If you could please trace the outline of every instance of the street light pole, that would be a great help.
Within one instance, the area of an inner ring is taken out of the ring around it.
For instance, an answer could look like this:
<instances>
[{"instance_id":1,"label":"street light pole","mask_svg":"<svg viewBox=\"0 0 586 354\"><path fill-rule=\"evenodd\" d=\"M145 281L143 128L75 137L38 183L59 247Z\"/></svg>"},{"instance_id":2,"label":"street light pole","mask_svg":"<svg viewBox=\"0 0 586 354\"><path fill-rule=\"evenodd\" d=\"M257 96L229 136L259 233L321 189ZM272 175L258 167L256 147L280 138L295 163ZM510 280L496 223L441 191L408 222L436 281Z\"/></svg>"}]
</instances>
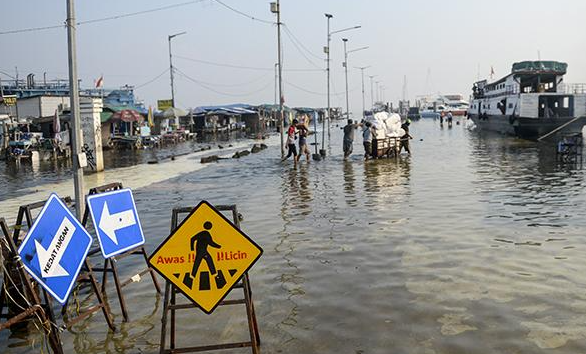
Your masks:
<instances>
[{"instance_id":1,"label":"street light pole","mask_svg":"<svg viewBox=\"0 0 586 354\"><path fill-rule=\"evenodd\" d=\"M176 108L175 107L175 100L174 79L174 68L172 62L172 57L171 40L175 37L185 34L187 32L180 32L182 33L177 33L172 35L168 35L169 56L170 68L170 72L171 94L171 99L172 107Z\"/></svg>"},{"instance_id":2,"label":"street light pole","mask_svg":"<svg viewBox=\"0 0 586 354\"><path fill-rule=\"evenodd\" d=\"M329 146L330 139L331 133L330 135L331 115L331 98L330 100L331 95L330 88L330 76L331 72L330 67L330 48L331 36L334 34L361 28L361 26L359 25L338 30L330 32L330 24L329 20L334 16L330 14L325 14L327 19L328 27L327 47L325 49L327 56L327 90L328 112L328 144ZM322 134L322 147L323 145L323 133ZM323 155L325 157L325 150Z\"/></svg>"},{"instance_id":3,"label":"street light pole","mask_svg":"<svg viewBox=\"0 0 586 354\"><path fill-rule=\"evenodd\" d=\"M284 99L282 91L282 72L281 49L281 32L280 9L280 4L279 0L270 4L271 8L271 12L276 14L277 18L277 33L278 55L278 75L279 97L279 106L280 128L281 158L284 158L284 121L283 104Z\"/></svg>"},{"instance_id":4,"label":"street light pole","mask_svg":"<svg viewBox=\"0 0 586 354\"><path fill-rule=\"evenodd\" d=\"M82 217L85 207L83 176L83 167L79 160L82 155L82 149L81 122L79 108L79 94L76 49L76 25L74 4L74 0L67 0L67 18L66 22L67 26L68 44L69 85L70 93L70 108L72 128L72 142L71 146L73 150L72 158L73 164L74 182L75 204L76 213L78 218Z\"/></svg>"},{"instance_id":5,"label":"street light pole","mask_svg":"<svg viewBox=\"0 0 586 354\"><path fill-rule=\"evenodd\" d=\"M375 76L376 75L372 75L368 77L370 78L371 93L371 105L373 109L374 107L374 98L373 83L373 79Z\"/></svg>"},{"instance_id":6,"label":"street light pole","mask_svg":"<svg viewBox=\"0 0 586 354\"><path fill-rule=\"evenodd\" d=\"M347 112L346 110L347 120L351 119L350 118L349 113L349 100L348 79L348 54L354 52L367 49L369 48L368 46L355 49L348 51L347 50L347 43L348 39L344 38L343 37L344 47L344 52L345 58L343 66L344 66L345 70L346 92L346 104Z\"/></svg>"},{"instance_id":7,"label":"street light pole","mask_svg":"<svg viewBox=\"0 0 586 354\"><path fill-rule=\"evenodd\" d=\"M348 82L348 69L347 71L348 65L347 60L348 56L347 49L347 43L348 39L347 38L343 38L342 40L344 44L344 61L343 65L345 69L345 84L346 104L346 119L349 120L349 101Z\"/></svg>"},{"instance_id":8,"label":"street light pole","mask_svg":"<svg viewBox=\"0 0 586 354\"><path fill-rule=\"evenodd\" d=\"M331 39L330 26L330 19L334 16L326 13L325 15L327 19L327 45L325 49L326 55L327 56L326 61L327 85L327 118L328 124L327 128L328 132L328 142L329 144L331 133L330 134L331 119L331 112L330 89L330 43ZM319 153L324 157L326 156L325 143L325 131L326 117L324 116L322 124L322 148Z\"/></svg>"},{"instance_id":9,"label":"street light pole","mask_svg":"<svg viewBox=\"0 0 586 354\"><path fill-rule=\"evenodd\" d=\"M365 118L365 97L364 78L364 70L370 67L371 66L367 66L365 67L356 67L356 68L361 70L362 88L362 115L363 121Z\"/></svg>"}]
</instances>

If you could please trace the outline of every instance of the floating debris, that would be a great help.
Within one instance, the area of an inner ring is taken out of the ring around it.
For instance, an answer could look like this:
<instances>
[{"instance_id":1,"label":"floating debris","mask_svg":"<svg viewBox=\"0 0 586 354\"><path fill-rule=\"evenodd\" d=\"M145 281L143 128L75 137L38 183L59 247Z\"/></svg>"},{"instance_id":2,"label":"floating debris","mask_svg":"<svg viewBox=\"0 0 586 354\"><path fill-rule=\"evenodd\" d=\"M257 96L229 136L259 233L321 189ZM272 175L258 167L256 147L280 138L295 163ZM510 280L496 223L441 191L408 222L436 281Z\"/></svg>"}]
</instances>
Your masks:
<instances>
[{"instance_id":1,"label":"floating debris","mask_svg":"<svg viewBox=\"0 0 586 354\"><path fill-rule=\"evenodd\" d=\"M543 244L539 242L528 241L526 242L519 242L513 243L517 246L521 246L525 245L530 246L540 246Z\"/></svg>"},{"instance_id":2,"label":"floating debris","mask_svg":"<svg viewBox=\"0 0 586 354\"><path fill-rule=\"evenodd\" d=\"M201 158L200 162L203 164L207 163L216 162L220 159L218 155L211 155L213 156L203 157Z\"/></svg>"}]
</instances>

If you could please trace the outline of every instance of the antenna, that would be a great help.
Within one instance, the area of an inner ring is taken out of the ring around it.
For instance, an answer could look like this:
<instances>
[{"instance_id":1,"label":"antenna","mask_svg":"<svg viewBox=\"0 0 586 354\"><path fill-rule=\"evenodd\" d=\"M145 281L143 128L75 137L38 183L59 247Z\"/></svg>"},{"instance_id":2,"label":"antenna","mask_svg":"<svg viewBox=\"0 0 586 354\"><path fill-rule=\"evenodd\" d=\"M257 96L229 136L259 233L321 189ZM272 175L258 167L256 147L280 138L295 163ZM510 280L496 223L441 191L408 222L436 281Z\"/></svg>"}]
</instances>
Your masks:
<instances>
[{"instance_id":1,"label":"antenna","mask_svg":"<svg viewBox=\"0 0 586 354\"><path fill-rule=\"evenodd\" d=\"M478 63L477 66L477 81L480 81L480 63Z\"/></svg>"},{"instance_id":2,"label":"antenna","mask_svg":"<svg viewBox=\"0 0 586 354\"><path fill-rule=\"evenodd\" d=\"M405 101L406 101L407 93L407 77L408 76L404 75L404 79L402 93L402 100Z\"/></svg>"}]
</instances>

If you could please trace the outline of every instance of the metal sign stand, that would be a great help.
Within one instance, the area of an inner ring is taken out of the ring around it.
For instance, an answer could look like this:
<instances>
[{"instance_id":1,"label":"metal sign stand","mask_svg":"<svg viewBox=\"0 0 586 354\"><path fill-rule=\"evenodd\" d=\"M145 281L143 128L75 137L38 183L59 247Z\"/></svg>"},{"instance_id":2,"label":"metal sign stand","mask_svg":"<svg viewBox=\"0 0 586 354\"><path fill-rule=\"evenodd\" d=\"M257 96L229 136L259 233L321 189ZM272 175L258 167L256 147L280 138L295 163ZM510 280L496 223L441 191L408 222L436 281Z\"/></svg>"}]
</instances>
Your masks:
<instances>
[{"instance_id":1,"label":"metal sign stand","mask_svg":"<svg viewBox=\"0 0 586 354\"><path fill-rule=\"evenodd\" d=\"M124 322L128 321L128 314L124 297L122 292L122 288L135 281L134 279L139 279L146 274L150 273L151 278L158 293L162 293L161 289L157 281L154 270L148 266L148 257L144 246L139 246L121 254L104 259L103 267L93 269L97 272L102 272L102 284L101 289L102 293L106 293L107 274L111 272L113 279L117 294L123 317ZM142 256L148 268L143 269L135 276L122 282L119 279L117 267L117 262L131 255ZM89 189L89 195L93 195L122 189L123 185L118 182ZM87 226L89 218L89 210L86 205L82 221L82 225ZM90 250L89 256L97 254L101 252L100 247Z\"/></svg>"},{"instance_id":2,"label":"metal sign stand","mask_svg":"<svg viewBox=\"0 0 586 354\"><path fill-rule=\"evenodd\" d=\"M52 326L53 321L51 309L47 305L43 305L29 278L24 269L19 257L16 246L10 235L8 227L4 219L0 217L0 228L2 232L4 242L0 246L0 250L6 258L6 263L10 262L16 270L15 275L19 277L17 282L13 282L10 274L3 274L4 285L0 294L0 318L5 318L8 320L0 324L0 331L6 329L31 317L37 316L46 335L53 353L58 354L63 354L63 351L58 330ZM12 288L20 288L20 284L24 286L23 293L19 290L12 292L11 299L15 301L13 297L18 293L26 305L15 304L23 311L10 317L10 313L2 314L4 307L8 308L8 303L4 304L4 300L10 295L6 293L9 280L12 282ZM0 240L2 240L2 235L0 235Z\"/></svg>"},{"instance_id":3,"label":"metal sign stand","mask_svg":"<svg viewBox=\"0 0 586 354\"><path fill-rule=\"evenodd\" d=\"M166 281L162 320L160 347L159 354L170 354L179 352L184 353L210 351L225 349L251 347L253 354L259 354L260 339L254 307L248 273L245 273L240 282L234 288L243 288L244 299L224 300L218 306L245 304L251 341L200 346L177 348L175 339L176 333L176 311L180 310L198 308L194 303L184 304L177 304L176 299L176 295L180 291L171 283ZM193 208L187 207L182 208L174 208L172 214L171 233L179 226L179 214L189 214ZM240 229L240 219L235 205L228 206L215 206L218 211L231 211L234 224ZM170 311L170 347L166 350L167 326L167 320Z\"/></svg>"},{"instance_id":4,"label":"metal sign stand","mask_svg":"<svg viewBox=\"0 0 586 354\"><path fill-rule=\"evenodd\" d=\"M76 283L90 283L95 294L98 300L98 304L94 305L71 320L64 319L65 325L68 328L97 311L101 309L108 325L113 332L116 329L107 305L102 293L99 288L89 260L89 254L85 260L80 273L77 279ZM14 227L13 240L16 246L20 243L20 235L24 226L31 228L33 224L32 210L39 209L43 207L46 201L34 203L26 205L20 207L18 212L16 225ZM50 312L50 317L53 318L51 300L46 291L43 290L45 300ZM71 205L71 197L66 197L61 200L67 205ZM62 308L62 314L65 314L67 307L67 302Z\"/></svg>"}]
</instances>

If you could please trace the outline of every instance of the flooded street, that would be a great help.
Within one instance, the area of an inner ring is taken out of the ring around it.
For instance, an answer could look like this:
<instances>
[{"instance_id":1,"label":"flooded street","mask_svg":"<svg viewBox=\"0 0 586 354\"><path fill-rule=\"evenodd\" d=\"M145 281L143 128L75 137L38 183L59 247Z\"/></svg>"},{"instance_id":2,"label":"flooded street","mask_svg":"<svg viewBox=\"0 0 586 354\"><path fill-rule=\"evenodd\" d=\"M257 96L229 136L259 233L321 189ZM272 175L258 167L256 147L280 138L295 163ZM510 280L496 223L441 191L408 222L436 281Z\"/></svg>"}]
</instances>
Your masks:
<instances>
[{"instance_id":1,"label":"flooded street","mask_svg":"<svg viewBox=\"0 0 586 354\"><path fill-rule=\"evenodd\" d=\"M411 124L413 156L364 162L361 138L357 135L351 160L342 160L342 131L332 125L331 149L326 160L294 167L292 161L279 163L278 135L267 140L268 150L239 159L229 159L203 166L198 160L206 154L232 155L236 149L250 149L253 141L237 140L231 148L199 152L146 165L149 155L134 161L108 161L105 174L86 176L87 187L118 181L133 189L149 253L168 235L172 207L197 205L202 198L213 204L236 204L244 217L242 229L264 249L264 254L249 274L261 337L261 353L443 354L536 353L574 354L586 352L586 196L584 170L557 165L553 146L465 130L464 124L441 128L434 120L422 120ZM162 302L148 278L124 288L131 321L124 324L111 282L107 294L119 331L110 334L100 312L61 334L66 353L158 353ZM52 190L63 196L73 193L70 172L65 167L43 166L16 171L1 163L0 214L13 223L18 205L45 199ZM209 316L200 311L179 312L177 328L178 344L189 346L246 340L248 332L244 308L227 306ZM0 353L40 353L41 336L22 336L0 331ZM136 259L126 259L119 266L126 280L145 265ZM80 306L93 304L95 298L87 298L85 289L72 295ZM193 151L194 145L188 145L182 152ZM242 353L247 349L222 352Z\"/></svg>"}]
</instances>

